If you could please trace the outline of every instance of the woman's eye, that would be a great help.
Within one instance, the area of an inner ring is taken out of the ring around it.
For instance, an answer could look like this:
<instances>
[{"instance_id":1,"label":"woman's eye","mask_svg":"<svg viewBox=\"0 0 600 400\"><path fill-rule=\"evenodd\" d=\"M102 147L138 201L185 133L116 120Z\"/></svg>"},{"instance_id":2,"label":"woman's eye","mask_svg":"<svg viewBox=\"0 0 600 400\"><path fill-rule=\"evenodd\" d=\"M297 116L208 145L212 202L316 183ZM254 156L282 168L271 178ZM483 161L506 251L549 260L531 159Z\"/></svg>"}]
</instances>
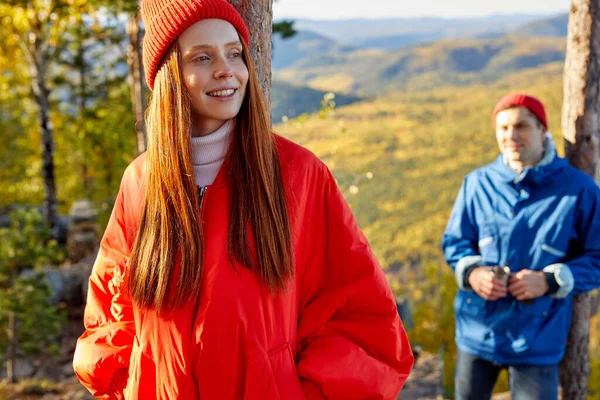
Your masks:
<instances>
[{"instance_id":1,"label":"woman's eye","mask_svg":"<svg viewBox=\"0 0 600 400\"><path fill-rule=\"evenodd\" d=\"M205 61L209 60L209 57L207 56L198 56L196 57L191 61L197 62L200 61Z\"/></svg>"},{"instance_id":2,"label":"woman's eye","mask_svg":"<svg viewBox=\"0 0 600 400\"><path fill-rule=\"evenodd\" d=\"M235 51L237 52L233 52L231 55L232 58L237 58L241 57L241 52Z\"/></svg>"}]
</instances>

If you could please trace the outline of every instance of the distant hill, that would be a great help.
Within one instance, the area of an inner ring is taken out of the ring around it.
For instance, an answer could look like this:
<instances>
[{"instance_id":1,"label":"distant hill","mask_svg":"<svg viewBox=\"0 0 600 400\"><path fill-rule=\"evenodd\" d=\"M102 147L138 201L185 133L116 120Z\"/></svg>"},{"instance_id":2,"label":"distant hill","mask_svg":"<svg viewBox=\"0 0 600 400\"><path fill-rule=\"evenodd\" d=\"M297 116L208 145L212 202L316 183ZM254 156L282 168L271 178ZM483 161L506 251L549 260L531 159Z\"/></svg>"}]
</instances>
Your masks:
<instances>
[{"instance_id":1,"label":"distant hill","mask_svg":"<svg viewBox=\"0 0 600 400\"><path fill-rule=\"evenodd\" d=\"M274 57L272 63L275 81L273 91L273 120L277 122L284 116L292 117L319 110L324 93L331 91L336 93L338 105L356 102L359 97L374 96L398 90L425 90L444 86L494 82L508 73L530 69L564 60L565 40L569 16L564 14L531 21L532 16L518 16L513 19L501 16L486 18L447 20L434 18L330 21L297 20L297 28L312 24L312 28L320 27L321 33L299 30L294 37L283 41L278 35L274 39ZM347 34L344 38L355 37L351 45L345 45L325 35L343 28ZM448 36L484 31L483 34L452 39L443 39ZM401 32L386 36L375 36L386 32Z\"/></svg>"},{"instance_id":2,"label":"distant hill","mask_svg":"<svg viewBox=\"0 0 600 400\"><path fill-rule=\"evenodd\" d=\"M326 92L304 87L295 86L288 83L272 81L272 98L271 104L272 120L275 122L280 122L284 116L291 118L297 117L305 113L311 114L322 108L321 102ZM335 94L335 100L336 106L348 105L361 100L359 97L339 94Z\"/></svg>"},{"instance_id":3,"label":"distant hill","mask_svg":"<svg viewBox=\"0 0 600 400\"><path fill-rule=\"evenodd\" d=\"M340 43L353 45L369 38L384 37L403 35L435 35L441 38L454 38L479 35L492 32L506 32L517 29L527 23L550 17L546 15L524 14L514 14L510 15L498 15L475 18L398 18L376 19L322 20L299 19L295 21L295 26L298 30L311 31L330 38Z\"/></svg>"},{"instance_id":4,"label":"distant hill","mask_svg":"<svg viewBox=\"0 0 600 400\"><path fill-rule=\"evenodd\" d=\"M356 47L342 45L331 39L317 33L306 31L298 30L296 34L290 38L283 40L280 35L274 35L273 42L273 52L272 69L279 69L285 68L298 61L316 54L325 55L330 58L340 54L356 50Z\"/></svg>"},{"instance_id":5,"label":"distant hill","mask_svg":"<svg viewBox=\"0 0 600 400\"><path fill-rule=\"evenodd\" d=\"M522 36L533 36L540 37L545 36L566 38L568 31L568 14L562 14L552 18L534 21L523 26L513 31L514 34Z\"/></svg>"},{"instance_id":6,"label":"distant hill","mask_svg":"<svg viewBox=\"0 0 600 400\"><path fill-rule=\"evenodd\" d=\"M528 37L566 37L568 26L568 13L556 16L542 17L529 15L499 16L483 18L453 19L427 18L385 19L373 20L361 19L333 21L296 20L295 25L299 32L295 37L284 41L278 36L273 39L276 50L274 53L273 68L277 70L285 68L306 57L314 56L316 52L327 57L323 62L329 62L332 57L361 48L388 50L397 50L408 46L419 45L436 41L461 38L478 39L497 39L508 35Z\"/></svg>"},{"instance_id":7,"label":"distant hill","mask_svg":"<svg viewBox=\"0 0 600 400\"><path fill-rule=\"evenodd\" d=\"M419 43L427 42L431 42L445 38L443 32L429 32L431 33L413 34L405 34L376 37L369 37L356 42L358 46L365 48L388 50L394 50Z\"/></svg>"},{"instance_id":8,"label":"distant hill","mask_svg":"<svg viewBox=\"0 0 600 400\"><path fill-rule=\"evenodd\" d=\"M317 54L308 56L275 73L277 79L321 90L332 90L359 95L370 95L396 90L423 89L452 84L463 85L480 82L490 82L496 80L510 72L533 68L564 59L565 39L550 37L527 37L515 34L491 39L469 39L437 41L431 44L413 46L395 51L369 50L362 49L350 52L338 53L330 59L327 54Z\"/></svg>"}]
</instances>

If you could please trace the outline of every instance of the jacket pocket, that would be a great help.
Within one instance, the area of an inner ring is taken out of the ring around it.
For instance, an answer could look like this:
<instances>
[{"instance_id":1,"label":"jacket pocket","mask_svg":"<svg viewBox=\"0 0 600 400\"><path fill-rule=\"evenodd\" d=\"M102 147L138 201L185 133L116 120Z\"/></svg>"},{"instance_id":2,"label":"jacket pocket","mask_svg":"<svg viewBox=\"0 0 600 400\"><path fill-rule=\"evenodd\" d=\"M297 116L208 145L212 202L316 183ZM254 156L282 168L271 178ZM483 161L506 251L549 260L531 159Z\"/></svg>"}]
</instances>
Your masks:
<instances>
[{"instance_id":1,"label":"jacket pocket","mask_svg":"<svg viewBox=\"0 0 600 400\"><path fill-rule=\"evenodd\" d=\"M555 263L564 262L566 255L566 251L563 251L558 244L551 244L544 242L539 246L540 260L540 268L542 269L547 266Z\"/></svg>"},{"instance_id":2,"label":"jacket pocket","mask_svg":"<svg viewBox=\"0 0 600 400\"><path fill-rule=\"evenodd\" d=\"M486 327L484 330L478 328L485 326L487 318L486 317L489 313L487 309L488 302L474 292L459 290L455 299L454 308L455 306L456 332L456 337L459 342L468 343L480 343L486 340L485 336L488 330Z\"/></svg>"},{"instance_id":3,"label":"jacket pocket","mask_svg":"<svg viewBox=\"0 0 600 400\"><path fill-rule=\"evenodd\" d=\"M485 315L487 301L474 292L459 290L456 297L455 302L455 312L471 316L481 316Z\"/></svg>"},{"instance_id":4,"label":"jacket pocket","mask_svg":"<svg viewBox=\"0 0 600 400\"><path fill-rule=\"evenodd\" d=\"M541 247L541 250L554 256L560 258L564 257L567 253L563 251L555 248L545 243L542 243L540 247Z\"/></svg>"},{"instance_id":5,"label":"jacket pocket","mask_svg":"<svg viewBox=\"0 0 600 400\"><path fill-rule=\"evenodd\" d=\"M556 310L559 306L562 300L552 298L548 296L542 296L535 299L529 301L523 302L517 302L519 311L532 316L536 316L545 317Z\"/></svg>"},{"instance_id":6,"label":"jacket pocket","mask_svg":"<svg viewBox=\"0 0 600 400\"><path fill-rule=\"evenodd\" d=\"M272 350L268 354L268 356L276 386L281 399L290 400L305 400L305 398L300 383L290 345L286 341L286 343Z\"/></svg>"},{"instance_id":7,"label":"jacket pocket","mask_svg":"<svg viewBox=\"0 0 600 400\"><path fill-rule=\"evenodd\" d=\"M510 336L511 344L513 351L527 357L534 357L542 359L554 359L564 348L569 328L570 310L564 309L564 300L553 299L547 296L542 296L531 301L525 302L517 302L517 311L511 319Z\"/></svg>"},{"instance_id":8,"label":"jacket pocket","mask_svg":"<svg viewBox=\"0 0 600 400\"><path fill-rule=\"evenodd\" d=\"M536 247L535 255L532 263L531 268L535 270L541 270L547 266L552 264L564 262L566 258L567 253L564 249L564 245L559 242L552 242L547 240L545 241L541 241Z\"/></svg>"}]
</instances>

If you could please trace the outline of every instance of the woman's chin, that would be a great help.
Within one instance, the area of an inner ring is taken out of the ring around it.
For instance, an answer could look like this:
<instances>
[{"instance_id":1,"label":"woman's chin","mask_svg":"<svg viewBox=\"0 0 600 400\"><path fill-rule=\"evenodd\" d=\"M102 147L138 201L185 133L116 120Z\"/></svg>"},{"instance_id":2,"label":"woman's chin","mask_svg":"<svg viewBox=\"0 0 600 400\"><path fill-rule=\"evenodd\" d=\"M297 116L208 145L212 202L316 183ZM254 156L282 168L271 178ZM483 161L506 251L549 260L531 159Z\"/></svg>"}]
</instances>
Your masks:
<instances>
[{"instance_id":1,"label":"woman's chin","mask_svg":"<svg viewBox=\"0 0 600 400\"><path fill-rule=\"evenodd\" d=\"M240 108L238 107L226 107L228 108L223 107L223 109L206 116L205 118L208 119L223 121L226 121L236 117L239 112Z\"/></svg>"}]
</instances>

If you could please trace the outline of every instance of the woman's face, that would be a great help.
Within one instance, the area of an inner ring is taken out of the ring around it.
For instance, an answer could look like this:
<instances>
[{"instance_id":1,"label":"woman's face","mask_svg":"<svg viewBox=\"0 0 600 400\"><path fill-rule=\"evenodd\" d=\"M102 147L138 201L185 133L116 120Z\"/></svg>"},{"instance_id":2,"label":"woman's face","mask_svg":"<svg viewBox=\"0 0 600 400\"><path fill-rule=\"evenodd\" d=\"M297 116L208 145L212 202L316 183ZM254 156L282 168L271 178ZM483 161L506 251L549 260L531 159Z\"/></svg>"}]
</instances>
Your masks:
<instances>
[{"instance_id":1,"label":"woman's face","mask_svg":"<svg viewBox=\"0 0 600 400\"><path fill-rule=\"evenodd\" d=\"M178 37L178 44L182 57L182 72L185 86L190 95L194 120L194 136L202 136L210 134L222 126L224 122L235 117L238 113L244 99L248 80L248 69L242 57L242 45L236 29L228 22L218 19L208 19L197 22L191 26Z\"/></svg>"}]
</instances>

